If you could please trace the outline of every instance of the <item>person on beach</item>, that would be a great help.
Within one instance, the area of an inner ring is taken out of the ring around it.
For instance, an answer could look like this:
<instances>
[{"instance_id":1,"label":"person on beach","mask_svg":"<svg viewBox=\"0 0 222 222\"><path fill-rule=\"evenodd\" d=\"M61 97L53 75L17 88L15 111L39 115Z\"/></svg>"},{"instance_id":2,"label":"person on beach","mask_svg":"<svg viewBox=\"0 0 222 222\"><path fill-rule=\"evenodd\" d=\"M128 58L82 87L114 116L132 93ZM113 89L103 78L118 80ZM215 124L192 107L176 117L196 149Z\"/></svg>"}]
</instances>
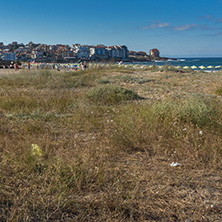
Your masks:
<instances>
[{"instance_id":1,"label":"person on beach","mask_svg":"<svg viewBox=\"0 0 222 222\"><path fill-rule=\"evenodd\" d=\"M80 62L77 66L77 70L80 70L81 68L81 64Z\"/></svg>"},{"instance_id":2,"label":"person on beach","mask_svg":"<svg viewBox=\"0 0 222 222\"><path fill-rule=\"evenodd\" d=\"M30 62L28 62L28 70L30 70L31 64L30 66Z\"/></svg>"},{"instance_id":3,"label":"person on beach","mask_svg":"<svg viewBox=\"0 0 222 222\"><path fill-rule=\"evenodd\" d=\"M88 67L86 61L84 61L83 67L84 65L84 69L85 71Z\"/></svg>"},{"instance_id":4,"label":"person on beach","mask_svg":"<svg viewBox=\"0 0 222 222\"><path fill-rule=\"evenodd\" d=\"M14 69L16 72L19 68L17 63L14 63Z\"/></svg>"}]
</instances>

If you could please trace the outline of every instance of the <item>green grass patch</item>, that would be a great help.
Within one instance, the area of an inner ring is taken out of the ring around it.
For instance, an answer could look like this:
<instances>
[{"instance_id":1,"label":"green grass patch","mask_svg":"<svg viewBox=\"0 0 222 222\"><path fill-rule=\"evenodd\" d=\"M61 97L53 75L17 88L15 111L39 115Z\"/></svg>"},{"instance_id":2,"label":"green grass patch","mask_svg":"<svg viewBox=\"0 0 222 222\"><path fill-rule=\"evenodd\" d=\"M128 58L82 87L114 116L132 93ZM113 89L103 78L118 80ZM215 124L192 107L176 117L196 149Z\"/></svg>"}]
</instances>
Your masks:
<instances>
[{"instance_id":1,"label":"green grass patch","mask_svg":"<svg viewBox=\"0 0 222 222\"><path fill-rule=\"evenodd\" d=\"M109 84L111 82L109 80L105 79L101 79L97 81L99 84Z\"/></svg>"},{"instance_id":2,"label":"green grass patch","mask_svg":"<svg viewBox=\"0 0 222 222\"><path fill-rule=\"evenodd\" d=\"M222 94L222 87L218 87L220 88L217 88L215 92L217 96L218 95L221 96Z\"/></svg>"},{"instance_id":3,"label":"green grass patch","mask_svg":"<svg viewBox=\"0 0 222 222\"><path fill-rule=\"evenodd\" d=\"M114 104L119 103L123 101L134 100L139 98L139 97L136 93L131 90L126 89L119 86L111 85L109 86L100 86L92 88L88 91L86 95L89 100L90 101L103 104Z\"/></svg>"},{"instance_id":4,"label":"green grass patch","mask_svg":"<svg viewBox=\"0 0 222 222\"><path fill-rule=\"evenodd\" d=\"M221 150L218 140L222 127L222 114L219 107L212 101L205 99L207 98L191 97L184 100L169 100L157 102L147 105L138 105L130 104L122 107L118 110L113 118L114 122L112 130L113 136L111 139L112 143L120 149L127 151L144 151L151 155L163 155L170 156L174 152L176 152L179 158L189 158L189 155L196 159L209 163L214 159L220 162ZM214 144L213 140L217 138Z\"/></svg>"}]
</instances>

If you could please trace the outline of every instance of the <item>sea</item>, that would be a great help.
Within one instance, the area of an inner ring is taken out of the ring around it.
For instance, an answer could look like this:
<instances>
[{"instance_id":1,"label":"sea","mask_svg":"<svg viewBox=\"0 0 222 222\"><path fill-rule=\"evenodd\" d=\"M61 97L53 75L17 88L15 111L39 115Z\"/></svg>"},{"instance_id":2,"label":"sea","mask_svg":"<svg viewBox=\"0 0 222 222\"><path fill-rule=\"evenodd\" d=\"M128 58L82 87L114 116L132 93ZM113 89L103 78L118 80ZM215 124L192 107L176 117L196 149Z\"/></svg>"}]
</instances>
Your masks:
<instances>
[{"instance_id":1,"label":"sea","mask_svg":"<svg viewBox=\"0 0 222 222\"><path fill-rule=\"evenodd\" d=\"M222 63L222 58L216 57L218 58L214 58L212 57L210 58L178 58L177 60L173 60L169 59L168 61L158 61L158 60L150 62L142 62L134 63L132 64L149 65L155 65L162 66L166 65L171 66L179 66L183 67L187 66L189 67L194 66L198 67L203 66L207 68L209 66L213 66L214 68L220 66L221 66L220 68L222 68Z\"/></svg>"}]
</instances>

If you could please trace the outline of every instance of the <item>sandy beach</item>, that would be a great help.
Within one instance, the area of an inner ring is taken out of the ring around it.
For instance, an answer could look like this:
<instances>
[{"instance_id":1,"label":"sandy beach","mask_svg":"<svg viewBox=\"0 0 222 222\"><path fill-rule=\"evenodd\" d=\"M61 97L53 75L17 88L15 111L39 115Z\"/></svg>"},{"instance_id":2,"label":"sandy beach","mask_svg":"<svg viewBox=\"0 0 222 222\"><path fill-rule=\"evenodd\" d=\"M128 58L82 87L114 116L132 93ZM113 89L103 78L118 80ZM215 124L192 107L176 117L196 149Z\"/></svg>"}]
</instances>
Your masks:
<instances>
[{"instance_id":1,"label":"sandy beach","mask_svg":"<svg viewBox=\"0 0 222 222\"><path fill-rule=\"evenodd\" d=\"M13 69L0 69L0 77L8 75L19 74L22 72L24 72L24 69L15 70Z\"/></svg>"},{"instance_id":2,"label":"sandy beach","mask_svg":"<svg viewBox=\"0 0 222 222\"><path fill-rule=\"evenodd\" d=\"M17 73L15 72L19 72L21 71L16 71L13 69L0 69L0 76L1 76Z\"/></svg>"}]
</instances>

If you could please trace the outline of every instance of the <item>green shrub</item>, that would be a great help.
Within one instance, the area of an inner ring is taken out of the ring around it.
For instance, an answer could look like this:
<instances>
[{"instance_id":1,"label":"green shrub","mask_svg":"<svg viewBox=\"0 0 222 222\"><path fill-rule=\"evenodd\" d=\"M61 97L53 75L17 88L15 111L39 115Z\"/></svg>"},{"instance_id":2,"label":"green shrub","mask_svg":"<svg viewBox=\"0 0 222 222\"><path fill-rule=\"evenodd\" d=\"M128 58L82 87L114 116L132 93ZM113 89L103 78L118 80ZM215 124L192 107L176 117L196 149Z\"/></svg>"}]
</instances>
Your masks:
<instances>
[{"instance_id":1,"label":"green shrub","mask_svg":"<svg viewBox=\"0 0 222 222\"><path fill-rule=\"evenodd\" d=\"M126 89L119 86L116 86L113 85L109 86L103 86L95 87L89 90L87 94L87 98L91 101L100 103L105 104L113 104L118 103L122 101L132 100L137 99L139 98L137 94L131 90Z\"/></svg>"},{"instance_id":2,"label":"green shrub","mask_svg":"<svg viewBox=\"0 0 222 222\"><path fill-rule=\"evenodd\" d=\"M95 79L94 76L86 75L80 75L82 76L77 76L79 77L75 78L73 86L76 87L83 87L90 86L94 80Z\"/></svg>"},{"instance_id":3,"label":"green shrub","mask_svg":"<svg viewBox=\"0 0 222 222\"><path fill-rule=\"evenodd\" d=\"M111 82L109 80L105 79L101 79L97 81L99 84L109 84Z\"/></svg>"},{"instance_id":4,"label":"green shrub","mask_svg":"<svg viewBox=\"0 0 222 222\"><path fill-rule=\"evenodd\" d=\"M222 87L221 87L217 88L218 89L214 92L218 95L221 96L222 94Z\"/></svg>"},{"instance_id":5,"label":"green shrub","mask_svg":"<svg viewBox=\"0 0 222 222\"><path fill-rule=\"evenodd\" d=\"M190 122L197 125L197 126L201 127L212 124L212 122L216 123L217 116L216 109L216 108L212 100L208 100L205 98L197 96L192 96L182 100L169 100L158 103L157 104L153 106L154 113L160 117L165 119L166 118L174 119L179 120L185 122Z\"/></svg>"},{"instance_id":6,"label":"green shrub","mask_svg":"<svg viewBox=\"0 0 222 222\"><path fill-rule=\"evenodd\" d=\"M140 84L149 83L147 82L152 82L154 80L147 78L145 79L141 79L137 82Z\"/></svg>"},{"instance_id":7,"label":"green shrub","mask_svg":"<svg viewBox=\"0 0 222 222\"><path fill-rule=\"evenodd\" d=\"M210 162L213 158L215 161L215 155L221 155L221 149L219 146L222 127L222 116L219 107L211 100L194 96L183 100L174 100L170 99L165 101L156 102L148 105L146 104L127 104L116 110L113 120L112 137L109 138L112 144L119 149L126 151L144 151L151 155L163 155L170 156L175 150L179 158L184 158L184 156L191 155L195 158L198 158L206 162ZM216 161L220 161L219 157Z\"/></svg>"},{"instance_id":8,"label":"green shrub","mask_svg":"<svg viewBox=\"0 0 222 222\"><path fill-rule=\"evenodd\" d=\"M119 80L122 82L129 83L135 83L138 79L138 78L130 76L131 75L127 75L123 76L119 76Z\"/></svg>"}]
</instances>

